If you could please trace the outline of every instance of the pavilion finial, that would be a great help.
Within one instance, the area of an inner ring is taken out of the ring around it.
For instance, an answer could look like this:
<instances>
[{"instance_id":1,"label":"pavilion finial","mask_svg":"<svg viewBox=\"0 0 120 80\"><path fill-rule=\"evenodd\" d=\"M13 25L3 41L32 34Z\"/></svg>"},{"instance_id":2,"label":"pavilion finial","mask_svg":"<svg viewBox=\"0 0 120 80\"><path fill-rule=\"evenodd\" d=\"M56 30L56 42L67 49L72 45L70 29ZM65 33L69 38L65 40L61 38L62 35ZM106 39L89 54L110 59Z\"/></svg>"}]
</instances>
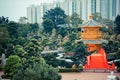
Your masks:
<instances>
[{"instance_id":1,"label":"pavilion finial","mask_svg":"<svg viewBox=\"0 0 120 80\"><path fill-rule=\"evenodd\" d=\"M89 20L93 20L93 16L91 14L89 17Z\"/></svg>"}]
</instances>

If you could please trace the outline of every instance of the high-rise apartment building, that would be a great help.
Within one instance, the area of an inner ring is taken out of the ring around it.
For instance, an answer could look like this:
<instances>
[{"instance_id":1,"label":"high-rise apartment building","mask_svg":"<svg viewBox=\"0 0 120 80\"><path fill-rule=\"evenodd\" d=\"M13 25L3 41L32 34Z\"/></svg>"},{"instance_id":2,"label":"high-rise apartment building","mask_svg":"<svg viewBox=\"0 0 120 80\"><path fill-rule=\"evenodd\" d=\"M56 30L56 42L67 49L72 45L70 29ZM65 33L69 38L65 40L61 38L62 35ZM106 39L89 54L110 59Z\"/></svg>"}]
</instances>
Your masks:
<instances>
[{"instance_id":1,"label":"high-rise apartment building","mask_svg":"<svg viewBox=\"0 0 120 80\"><path fill-rule=\"evenodd\" d=\"M106 2L106 12L105 10L106 14L106 18L112 20L114 20L117 15L119 14L120 16L120 0L106 0L107 4Z\"/></svg>"},{"instance_id":2,"label":"high-rise apartment building","mask_svg":"<svg viewBox=\"0 0 120 80\"><path fill-rule=\"evenodd\" d=\"M33 8L29 7L27 9L27 14L28 22L32 23L32 9Z\"/></svg>"},{"instance_id":3,"label":"high-rise apartment building","mask_svg":"<svg viewBox=\"0 0 120 80\"><path fill-rule=\"evenodd\" d=\"M120 0L116 0L116 15L120 13ZM119 8L117 8L118 5Z\"/></svg>"},{"instance_id":4,"label":"high-rise apartment building","mask_svg":"<svg viewBox=\"0 0 120 80\"><path fill-rule=\"evenodd\" d=\"M28 22L31 23L36 23L41 24L42 22L42 18L46 11L56 7L57 5L58 7L60 6L55 4L57 3L55 2L51 3L41 3L41 4L36 6L34 5L29 6L27 9L27 14Z\"/></svg>"},{"instance_id":5,"label":"high-rise apartment building","mask_svg":"<svg viewBox=\"0 0 120 80\"><path fill-rule=\"evenodd\" d=\"M36 8L37 7L33 5L27 8L27 17L29 22L32 23L37 23L37 16L36 12L37 14Z\"/></svg>"},{"instance_id":6,"label":"high-rise apartment building","mask_svg":"<svg viewBox=\"0 0 120 80\"><path fill-rule=\"evenodd\" d=\"M118 14L120 14L120 0L118 0L117 4L118 3L117 5L118 7Z\"/></svg>"},{"instance_id":7,"label":"high-rise apartment building","mask_svg":"<svg viewBox=\"0 0 120 80\"><path fill-rule=\"evenodd\" d=\"M101 18L106 18L106 2L107 4L106 0L100 0L100 7L99 5L100 9L100 15L103 17Z\"/></svg>"},{"instance_id":8,"label":"high-rise apartment building","mask_svg":"<svg viewBox=\"0 0 120 80\"><path fill-rule=\"evenodd\" d=\"M112 13L113 18L117 17L115 16L119 14L120 14L120 0L113 0L112 3L112 7L113 5L112 10L113 10Z\"/></svg>"},{"instance_id":9,"label":"high-rise apartment building","mask_svg":"<svg viewBox=\"0 0 120 80\"><path fill-rule=\"evenodd\" d=\"M89 16L93 13L101 13L99 14L103 17L101 18L111 19L109 20L114 20L115 17L119 14L120 14L120 0L64 0L60 1L62 0L57 0L55 3L55 1L52 3L42 3L38 6L31 6L27 8L27 12L28 20L30 23L36 23L36 22L40 24L41 22L42 24L42 18L46 11L56 7L58 7L62 8L65 12L65 14L71 16L75 11L80 17L80 19L81 17L84 21L89 20Z\"/></svg>"},{"instance_id":10,"label":"high-rise apartment building","mask_svg":"<svg viewBox=\"0 0 120 80\"><path fill-rule=\"evenodd\" d=\"M96 13L96 0L91 0L91 9L92 13Z\"/></svg>"},{"instance_id":11,"label":"high-rise apartment building","mask_svg":"<svg viewBox=\"0 0 120 80\"><path fill-rule=\"evenodd\" d=\"M105 16L109 19L112 19L112 13L109 12L112 12L112 0L105 0L107 1L106 6L106 12L107 16Z\"/></svg>"}]
</instances>

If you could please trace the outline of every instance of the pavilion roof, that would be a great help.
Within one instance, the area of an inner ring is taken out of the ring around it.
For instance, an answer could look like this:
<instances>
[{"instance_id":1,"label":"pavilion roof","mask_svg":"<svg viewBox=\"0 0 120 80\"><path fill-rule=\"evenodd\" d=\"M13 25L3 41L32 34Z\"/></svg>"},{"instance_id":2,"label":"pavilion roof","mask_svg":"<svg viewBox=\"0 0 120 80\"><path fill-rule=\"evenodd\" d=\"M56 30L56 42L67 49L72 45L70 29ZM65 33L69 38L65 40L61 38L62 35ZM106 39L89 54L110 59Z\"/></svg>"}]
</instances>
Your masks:
<instances>
[{"instance_id":1,"label":"pavilion roof","mask_svg":"<svg viewBox=\"0 0 120 80\"><path fill-rule=\"evenodd\" d=\"M90 16L90 20L85 22L78 27L104 27L103 24L96 22L98 21L93 20L92 16Z\"/></svg>"}]
</instances>

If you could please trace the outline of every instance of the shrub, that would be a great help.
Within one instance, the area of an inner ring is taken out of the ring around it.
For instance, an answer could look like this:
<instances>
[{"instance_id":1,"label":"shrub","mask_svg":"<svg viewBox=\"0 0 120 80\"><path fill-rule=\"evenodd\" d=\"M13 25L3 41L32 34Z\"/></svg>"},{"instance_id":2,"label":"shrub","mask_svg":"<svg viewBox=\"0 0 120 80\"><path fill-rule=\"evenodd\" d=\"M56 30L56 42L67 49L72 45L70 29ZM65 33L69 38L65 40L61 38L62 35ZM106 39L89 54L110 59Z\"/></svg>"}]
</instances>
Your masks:
<instances>
[{"instance_id":1,"label":"shrub","mask_svg":"<svg viewBox=\"0 0 120 80\"><path fill-rule=\"evenodd\" d=\"M84 70L81 68L74 68L76 69L70 68L61 68L60 67L59 72L80 72Z\"/></svg>"},{"instance_id":2,"label":"shrub","mask_svg":"<svg viewBox=\"0 0 120 80\"><path fill-rule=\"evenodd\" d=\"M3 69L4 69L4 75L1 77L6 78L12 78L14 74L15 74L17 70L21 65L20 61L21 63L21 58L20 60L19 56L15 55L11 55L13 56L9 56L6 62L6 64Z\"/></svg>"},{"instance_id":3,"label":"shrub","mask_svg":"<svg viewBox=\"0 0 120 80\"><path fill-rule=\"evenodd\" d=\"M0 67L0 71L3 71L3 67L1 65Z\"/></svg>"},{"instance_id":4,"label":"shrub","mask_svg":"<svg viewBox=\"0 0 120 80\"><path fill-rule=\"evenodd\" d=\"M56 70L52 67L45 63L45 61L40 58L30 58L32 59L28 59L27 62L26 60L24 64L28 64L29 62L32 64L26 65L22 65L22 66L13 77L13 79L11 80L61 80L61 76L58 74L57 70Z\"/></svg>"},{"instance_id":5,"label":"shrub","mask_svg":"<svg viewBox=\"0 0 120 80\"><path fill-rule=\"evenodd\" d=\"M117 71L120 72L120 67L119 68L118 66Z\"/></svg>"}]
</instances>

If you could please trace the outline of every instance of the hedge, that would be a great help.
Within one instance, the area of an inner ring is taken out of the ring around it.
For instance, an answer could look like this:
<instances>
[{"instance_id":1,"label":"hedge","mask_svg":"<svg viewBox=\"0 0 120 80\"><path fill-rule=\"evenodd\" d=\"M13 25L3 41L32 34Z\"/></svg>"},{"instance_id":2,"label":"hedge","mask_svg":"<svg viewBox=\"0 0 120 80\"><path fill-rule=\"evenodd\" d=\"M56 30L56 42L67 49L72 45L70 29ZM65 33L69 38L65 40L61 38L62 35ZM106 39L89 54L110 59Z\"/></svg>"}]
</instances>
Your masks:
<instances>
[{"instance_id":1,"label":"hedge","mask_svg":"<svg viewBox=\"0 0 120 80\"><path fill-rule=\"evenodd\" d=\"M118 66L117 71L120 72L120 67L119 68Z\"/></svg>"},{"instance_id":2,"label":"hedge","mask_svg":"<svg viewBox=\"0 0 120 80\"><path fill-rule=\"evenodd\" d=\"M74 68L76 69L70 68L59 68L59 70L58 68L59 72L82 72L83 70L83 68Z\"/></svg>"}]
</instances>

